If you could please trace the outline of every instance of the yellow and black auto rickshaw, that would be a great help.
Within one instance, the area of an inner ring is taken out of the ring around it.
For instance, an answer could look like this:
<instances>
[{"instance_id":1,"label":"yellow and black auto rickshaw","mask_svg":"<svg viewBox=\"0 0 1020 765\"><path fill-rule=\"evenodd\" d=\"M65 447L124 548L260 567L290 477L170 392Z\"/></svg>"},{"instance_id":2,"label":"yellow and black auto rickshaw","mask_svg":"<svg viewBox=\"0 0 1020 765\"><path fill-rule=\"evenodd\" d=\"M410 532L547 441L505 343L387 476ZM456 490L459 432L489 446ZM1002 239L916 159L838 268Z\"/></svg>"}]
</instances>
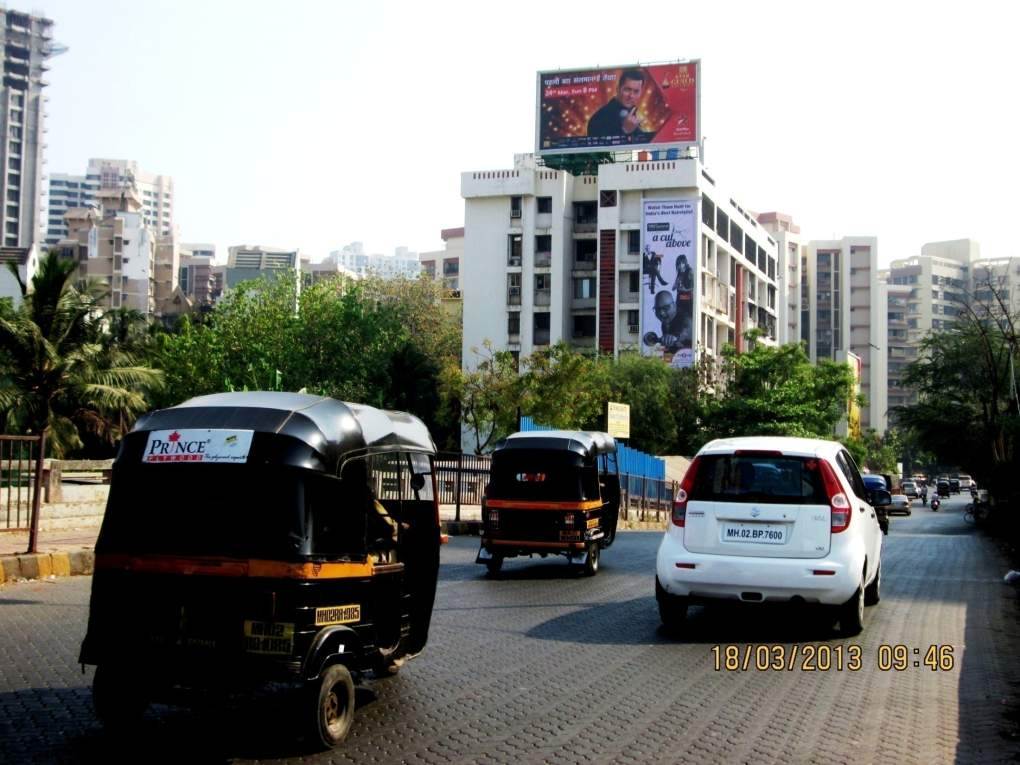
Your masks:
<instances>
[{"instance_id":1,"label":"yellow and black auto rickshaw","mask_svg":"<svg viewBox=\"0 0 1020 765\"><path fill-rule=\"evenodd\" d=\"M436 588L441 538L432 465L435 448L426 426L414 416L304 394L247 392L203 396L141 418L123 441L114 464L110 497L98 541L87 632L79 661L96 666L93 691L97 715L110 727L132 723L151 702L211 689L234 691L281 681L294 687L300 699L299 714L313 743L332 748L346 737L355 707L354 678L364 671L390 675L426 645Z\"/></svg>"},{"instance_id":2,"label":"yellow and black auto rickshaw","mask_svg":"<svg viewBox=\"0 0 1020 765\"><path fill-rule=\"evenodd\" d=\"M589 576L597 574L601 549L609 547L615 539L620 506L620 482L615 440L606 433L585 431L538 431L515 433L498 444L492 455L490 482L486 488L482 511L482 539L476 562L485 564L491 577L498 574L506 558L528 555L562 554Z\"/></svg>"}]
</instances>

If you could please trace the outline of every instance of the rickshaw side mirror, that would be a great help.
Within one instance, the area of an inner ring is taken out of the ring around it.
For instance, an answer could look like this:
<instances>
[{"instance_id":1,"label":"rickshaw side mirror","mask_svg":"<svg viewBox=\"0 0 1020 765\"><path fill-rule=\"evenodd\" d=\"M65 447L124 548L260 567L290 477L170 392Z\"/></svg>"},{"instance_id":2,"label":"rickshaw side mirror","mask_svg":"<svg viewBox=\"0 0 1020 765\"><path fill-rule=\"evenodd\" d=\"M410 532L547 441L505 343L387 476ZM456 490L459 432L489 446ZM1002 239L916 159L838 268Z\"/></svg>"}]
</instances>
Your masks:
<instances>
[{"instance_id":1,"label":"rickshaw side mirror","mask_svg":"<svg viewBox=\"0 0 1020 765\"><path fill-rule=\"evenodd\" d=\"M410 486L414 491L419 492L425 487L425 476L422 474L412 474L410 481Z\"/></svg>"}]
</instances>

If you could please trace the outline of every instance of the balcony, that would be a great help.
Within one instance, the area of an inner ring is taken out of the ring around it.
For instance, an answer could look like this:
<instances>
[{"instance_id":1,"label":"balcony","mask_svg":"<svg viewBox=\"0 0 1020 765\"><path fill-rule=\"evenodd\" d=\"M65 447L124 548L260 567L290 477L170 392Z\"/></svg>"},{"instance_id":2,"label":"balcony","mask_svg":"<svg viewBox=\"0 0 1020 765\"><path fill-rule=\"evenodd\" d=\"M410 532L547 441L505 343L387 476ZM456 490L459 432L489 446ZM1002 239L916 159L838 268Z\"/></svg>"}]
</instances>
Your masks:
<instances>
[{"instance_id":1,"label":"balcony","mask_svg":"<svg viewBox=\"0 0 1020 765\"><path fill-rule=\"evenodd\" d=\"M550 329L535 329L534 331L533 344L537 346L545 346L550 344Z\"/></svg>"},{"instance_id":2,"label":"balcony","mask_svg":"<svg viewBox=\"0 0 1020 765\"><path fill-rule=\"evenodd\" d=\"M520 287L512 287L514 286L508 288L507 305L521 305L521 291Z\"/></svg>"},{"instance_id":3,"label":"balcony","mask_svg":"<svg viewBox=\"0 0 1020 765\"><path fill-rule=\"evenodd\" d=\"M537 307L551 306L551 290L545 289L540 290L535 290L534 297L534 305Z\"/></svg>"},{"instance_id":4,"label":"balcony","mask_svg":"<svg viewBox=\"0 0 1020 765\"><path fill-rule=\"evenodd\" d=\"M547 268L551 267L551 261L552 259L551 252L536 252L535 257L535 268Z\"/></svg>"},{"instance_id":5,"label":"balcony","mask_svg":"<svg viewBox=\"0 0 1020 765\"><path fill-rule=\"evenodd\" d=\"M595 271L597 267L594 256L590 258L581 258L575 257L573 268L574 271Z\"/></svg>"}]
</instances>

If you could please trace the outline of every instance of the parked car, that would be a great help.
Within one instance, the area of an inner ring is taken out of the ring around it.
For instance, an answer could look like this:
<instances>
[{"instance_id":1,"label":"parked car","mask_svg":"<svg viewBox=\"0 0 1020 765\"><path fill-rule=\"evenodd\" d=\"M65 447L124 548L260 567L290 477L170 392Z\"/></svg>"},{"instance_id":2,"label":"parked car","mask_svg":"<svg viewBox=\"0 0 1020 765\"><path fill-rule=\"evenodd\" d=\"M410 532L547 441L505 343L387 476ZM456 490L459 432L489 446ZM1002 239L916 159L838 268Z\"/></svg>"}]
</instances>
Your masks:
<instances>
[{"instance_id":1,"label":"parked car","mask_svg":"<svg viewBox=\"0 0 1020 765\"><path fill-rule=\"evenodd\" d=\"M656 593L662 624L672 632L682 627L690 604L717 601L738 601L748 603L806 603L830 607L843 635L856 635L864 627L865 607L880 601L882 536L878 509L892 502L887 489L869 489L850 455L841 444L822 440L775 437L718 439L704 446L692 461L678 491L670 523L657 552Z\"/></svg>"},{"instance_id":2,"label":"parked car","mask_svg":"<svg viewBox=\"0 0 1020 765\"><path fill-rule=\"evenodd\" d=\"M970 475L964 474L960 474L956 477L959 480L961 491L969 491L972 487L976 488L977 485L975 480Z\"/></svg>"},{"instance_id":3,"label":"parked car","mask_svg":"<svg viewBox=\"0 0 1020 765\"><path fill-rule=\"evenodd\" d=\"M919 496L919 492L917 484L913 480L903 481L901 488L904 495L911 498L916 498Z\"/></svg>"},{"instance_id":4,"label":"parked car","mask_svg":"<svg viewBox=\"0 0 1020 765\"><path fill-rule=\"evenodd\" d=\"M904 494L891 494L891 503L887 510L890 514L895 513L902 513L906 515L911 515L911 499Z\"/></svg>"}]
</instances>

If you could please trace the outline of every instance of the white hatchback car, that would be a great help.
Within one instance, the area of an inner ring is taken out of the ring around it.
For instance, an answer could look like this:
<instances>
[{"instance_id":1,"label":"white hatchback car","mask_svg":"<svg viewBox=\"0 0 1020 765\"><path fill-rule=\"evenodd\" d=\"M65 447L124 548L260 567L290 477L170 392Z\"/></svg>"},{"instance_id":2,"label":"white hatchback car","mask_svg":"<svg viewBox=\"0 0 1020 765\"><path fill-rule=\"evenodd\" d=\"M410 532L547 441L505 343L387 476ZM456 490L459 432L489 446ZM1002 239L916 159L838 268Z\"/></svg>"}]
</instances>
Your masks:
<instances>
[{"instance_id":1,"label":"white hatchback car","mask_svg":"<svg viewBox=\"0 0 1020 765\"><path fill-rule=\"evenodd\" d=\"M841 633L855 636L863 629L865 606L877 603L880 597L882 533L874 507L889 504L889 492L867 489L851 456L841 444L824 440L778 437L751 437L716 440L702 447L689 467L676 497L670 525L659 547L657 558L656 594L663 626L672 631L682 626L689 604L723 600L750 602L804 602L836 607Z\"/></svg>"}]
</instances>

